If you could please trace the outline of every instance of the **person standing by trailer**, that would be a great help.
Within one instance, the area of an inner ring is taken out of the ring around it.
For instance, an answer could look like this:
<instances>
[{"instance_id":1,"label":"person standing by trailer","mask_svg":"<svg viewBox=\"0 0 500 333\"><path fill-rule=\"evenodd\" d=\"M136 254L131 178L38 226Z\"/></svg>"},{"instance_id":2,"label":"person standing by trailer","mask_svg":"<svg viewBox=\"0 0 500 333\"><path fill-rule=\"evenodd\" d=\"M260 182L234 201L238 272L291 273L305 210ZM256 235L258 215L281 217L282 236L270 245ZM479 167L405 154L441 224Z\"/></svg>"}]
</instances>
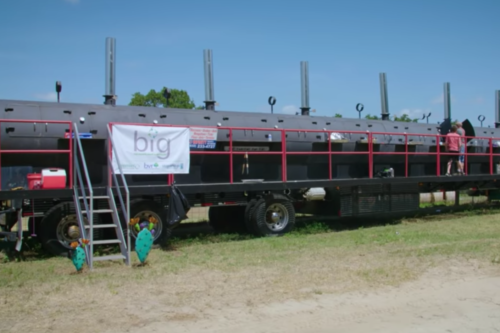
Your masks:
<instances>
[{"instance_id":1,"label":"person standing by trailer","mask_svg":"<svg viewBox=\"0 0 500 333\"><path fill-rule=\"evenodd\" d=\"M465 139L466 133L461 122L457 122L456 124L457 128L457 134L458 134L462 137L461 142L460 150L460 154L458 158L458 174L460 175L464 175L465 173L465 169L464 165L465 161L465 151L466 137Z\"/></svg>"},{"instance_id":2,"label":"person standing by trailer","mask_svg":"<svg viewBox=\"0 0 500 333\"><path fill-rule=\"evenodd\" d=\"M448 162L446 176L451 176L451 168L453 161L457 162L457 169L461 168L460 167L458 159L460 152L460 148L462 144L462 140L461 136L457 132L457 125L452 125L451 132L446 135L446 139L445 144L446 150L448 153L452 153Z\"/></svg>"}]
</instances>

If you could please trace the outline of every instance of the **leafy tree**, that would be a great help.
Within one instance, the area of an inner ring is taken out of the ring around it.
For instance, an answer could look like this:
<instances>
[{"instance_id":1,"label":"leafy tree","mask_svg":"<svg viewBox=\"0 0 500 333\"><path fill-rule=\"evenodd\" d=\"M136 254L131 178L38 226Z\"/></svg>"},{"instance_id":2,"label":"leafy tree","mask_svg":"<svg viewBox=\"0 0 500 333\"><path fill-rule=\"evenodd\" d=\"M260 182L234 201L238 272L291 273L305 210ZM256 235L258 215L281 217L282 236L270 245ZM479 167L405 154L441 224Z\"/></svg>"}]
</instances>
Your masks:
<instances>
[{"instance_id":1,"label":"leafy tree","mask_svg":"<svg viewBox=\"0 0 500 333\"><path fill-rule=\"evenodd\" d=\"M375 115L367 114L365 117L365 119L373 120L377 120L381 119L379 117Z\"/></svg>"},{"instance_id":2,"label":"leafy tree","mask_svg":"<svg viewBox=\"0 0 500 333\"><path fill-rule=\"evenodd\" d=\"M187 92L183 90L174 89L170 89L170 95L167 101L164 95L166 89L164 86L160 91L156 91L152 88L145 96L139 92L134 93L130 102L129 105L134 106L166 107L174 108L187 109L195 109L195 103L191 99Z\"/></svg>"},{"instance_id":3,"label":"leafy tree","mask_svg":"<svg viewBox=\"0 0 500 333\"><path fill-rule=\"evenodd\" d=\"M403 116L397 117L399 116L394 116L394 121L409 122L418 122L419 119L418 118L412 119L406 114L401 115Z\"/></svg>"},{"instance_id":4,"label":"leafy tree","mask_svg":"<svg viewBox=\"0 0 500 333\"><path fill-rule=\"evenodd\" d=\"M394 121L407 122L418 122L419 119L411 119L407 114L403 114L401 117L395 116L393 117ZM380 120L381 118L379 116L375 115L368 114L364 117L367 119L374 120Z\"/></svg>"},{"instance_id":5,"label":"leafy tree","mask_svg":"<svg viewBox=\"0 0 500 333\"><path fill-rule=\"evenodd\" d=\"M338 113L337 113L333 116L336 118L342 118L342 115Z\"/></svg>"}]
</instances>

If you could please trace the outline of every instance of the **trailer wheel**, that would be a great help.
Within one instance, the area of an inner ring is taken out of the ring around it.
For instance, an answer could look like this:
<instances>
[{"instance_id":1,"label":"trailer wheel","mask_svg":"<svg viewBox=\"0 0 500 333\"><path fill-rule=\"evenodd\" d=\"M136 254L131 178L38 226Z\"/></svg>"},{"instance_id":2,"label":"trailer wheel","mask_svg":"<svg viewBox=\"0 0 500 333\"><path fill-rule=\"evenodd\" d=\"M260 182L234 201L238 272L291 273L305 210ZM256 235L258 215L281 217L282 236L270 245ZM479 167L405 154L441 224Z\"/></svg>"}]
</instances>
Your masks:
<instances>
[{"instance_id":1,"label":"trailer wheel","mask_svg":"<svg viewBox=\"0 0 500 333\"><path fill-rule=\"evenodd\" d=\"M76 241L81 237L76 214L75 213L74 202L63 202L56 205L46 212L44 217L40 223L40 228L39 232L40 240L44 249L53 255L60 256L65 256L71 248L70 246L71 242ZM95 240L101 238L102 234L102 230L98 229L94 229L93 238ZM84 215L84 225L89 223Z\"/></svg>"},{"instance_id":2,"label":"trailer wheel","mask_svg":"<svg viewBox=\"0 0 500 333\"><path fill-rule=\"evenodd\" d=\"M289 199L280 195L276 195L274 198L265 200L266 199L260 199L255 205L251 217L251 225L254 231L257 236L281 236L291 231L295 224L295 211L293 206Z\"/></svg>"},{"instance_id":3,"label":"trailer wheel","mask_svg":"<svg viewBox=\"0 0 500 333\"><path fill-rule=\"evenodd\" d=\"M252 234L256 234L258 232L254 229L254 225L252 221L253 212L257 206L258 200L256 199L251 199L248 203L245 210L245 225L248 232Z\"/></svg>"},{"instance_id":4,"label":"trailer wheel","mask_svg":"<svg viewBox=\"0 0 500 333\"><path fill-rule=\"evenodd\" d=\"M138 217L146 219L153 216L158 221L154 229L153 240L154 238L154 244L163 246L167 244L173 229L166 224L167 210L155 201L147 199L135 199L130 202L130 218L134 218ZM138 232L135 228L130 228L131 240L131 247L133 250ZM125 224L124 229L124 235L126 238L126 230L127 226ZM127 225L130 221L126 221Z\"/></svg>"}]
</instances>

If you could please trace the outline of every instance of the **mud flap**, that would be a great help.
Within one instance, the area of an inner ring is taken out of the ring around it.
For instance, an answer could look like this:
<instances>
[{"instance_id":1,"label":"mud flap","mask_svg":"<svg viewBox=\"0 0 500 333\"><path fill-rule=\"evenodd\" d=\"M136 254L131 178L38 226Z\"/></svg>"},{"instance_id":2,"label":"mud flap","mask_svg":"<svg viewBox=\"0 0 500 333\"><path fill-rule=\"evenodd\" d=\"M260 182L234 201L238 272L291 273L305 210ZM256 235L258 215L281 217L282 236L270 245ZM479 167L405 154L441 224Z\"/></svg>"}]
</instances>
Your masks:
<instances>
[{"instance_id":1,"label":"mud flap","mask_svg":"<svg viewBox=\"0 0 500 333\"><path fill-rule=\"evenodd\" d=\"M182 220L187 218L187 214L191 208L189 202L179 189L175 185L171 185L171 191L169 201L169 208L167 225L171 226L175 225L181 222Z\"/></svg>"}]
</instances>

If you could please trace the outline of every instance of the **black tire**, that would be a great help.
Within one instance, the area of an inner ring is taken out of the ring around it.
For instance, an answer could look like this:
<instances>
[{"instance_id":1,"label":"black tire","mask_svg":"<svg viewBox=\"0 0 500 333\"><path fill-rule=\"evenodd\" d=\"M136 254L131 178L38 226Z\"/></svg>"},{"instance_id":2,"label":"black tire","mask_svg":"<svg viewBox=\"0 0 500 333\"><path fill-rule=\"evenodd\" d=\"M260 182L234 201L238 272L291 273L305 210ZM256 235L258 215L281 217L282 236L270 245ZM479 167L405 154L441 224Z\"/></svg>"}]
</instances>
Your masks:
<instances>
[{"instance_id":1,"label":"black tire","mask_svg":"<svg viewBox=\"0 0 500 333\"><path fill-rule=\"evenodd\" d=\"M245 223L244 222L245 206L211 206L209 210L209 225L213 228L215 232L222 233L233 233L231 232L241 233L246 231Z\"/></svg>"},{"instance_id":2,"label":"black tire","mask_svg":"<svg viewBox=\"0 0 500 333\"><path fill-rule=\"evenodd\" d=\"M209 224L212 229L216 232L225 232L227 227L227 225L226 220L222 217L224 216L223 212L220 208L222 207L217 207L211 206L209 209L208 214Z\"/></svg>"},{"instance_id":3,"label":"black tire","mask_svg":"<svg viewBox=\"0 0 500 333\"><path fill-rule=\"evenodd\" d=\"M141 216L145 217L154 216L158 221L155 234L154 235L154 240L153 244L162 246L166 246L171 236L172 230L172 226L168 226L167 221L167 214L168 210L163 207L162 205L155 201L147 199L135 199L130 202L130 219ZM137 230L131 229L131 249L134 249L135 239L137 234ZM124 236L126 237L127 226L125 224L124 229ZM126 221L127 225L130 221Z\"/></svg>"},{"instance_id":4,"label":"black tire","mask_svg":"<svg viewBox=\"0 0 500 333\"><path fill-rule=\"evenodd\" d=\"M256 202L251 215L251 222L250 224L254 232L257 236L270 237L281 236L293 230L295 223L295 210L289 199L281 195L275 195L275 198L262 199ZM275 218L279 217L279 221L273 221L269 215L270 210L274 210L277 214Z\"/></svg>"},{"instance_id":5,"label":"black tire","mask_svg":"<svg viewBox=\"0 0 500 333\"><path fill-rule=\"evenodd\" d=\"M261 200L265 201L262 199L251 199L247 205L245 211L245 223L246 229L249 233L254 234L258 234L254 227L252 220L253 213L258 204Z\"/></svg>"},{"instance_id":6,"label":"black tire","mask_svg":"<svg viewBox=\"0 0 500 333\"><path fill-rule=\"evenodd\" d=\"M44 217L40 223L40 228L38 232L42 246L49 253L56 256L66 256L69 250L71 249L70 244L72 241L76 241L80 238L79 229L78 229L78 236L75 237L76 234L71 235L69 232L70 228L75 232L74 226L78 227L78 223L76 217L75 210L73 202L63 202L56 205L46 212ZM94 240L102 238L102 229L94 229L93 238ZM94 213L94 224L100 223L99 216Z\"/></svg>"}]
</instances>

